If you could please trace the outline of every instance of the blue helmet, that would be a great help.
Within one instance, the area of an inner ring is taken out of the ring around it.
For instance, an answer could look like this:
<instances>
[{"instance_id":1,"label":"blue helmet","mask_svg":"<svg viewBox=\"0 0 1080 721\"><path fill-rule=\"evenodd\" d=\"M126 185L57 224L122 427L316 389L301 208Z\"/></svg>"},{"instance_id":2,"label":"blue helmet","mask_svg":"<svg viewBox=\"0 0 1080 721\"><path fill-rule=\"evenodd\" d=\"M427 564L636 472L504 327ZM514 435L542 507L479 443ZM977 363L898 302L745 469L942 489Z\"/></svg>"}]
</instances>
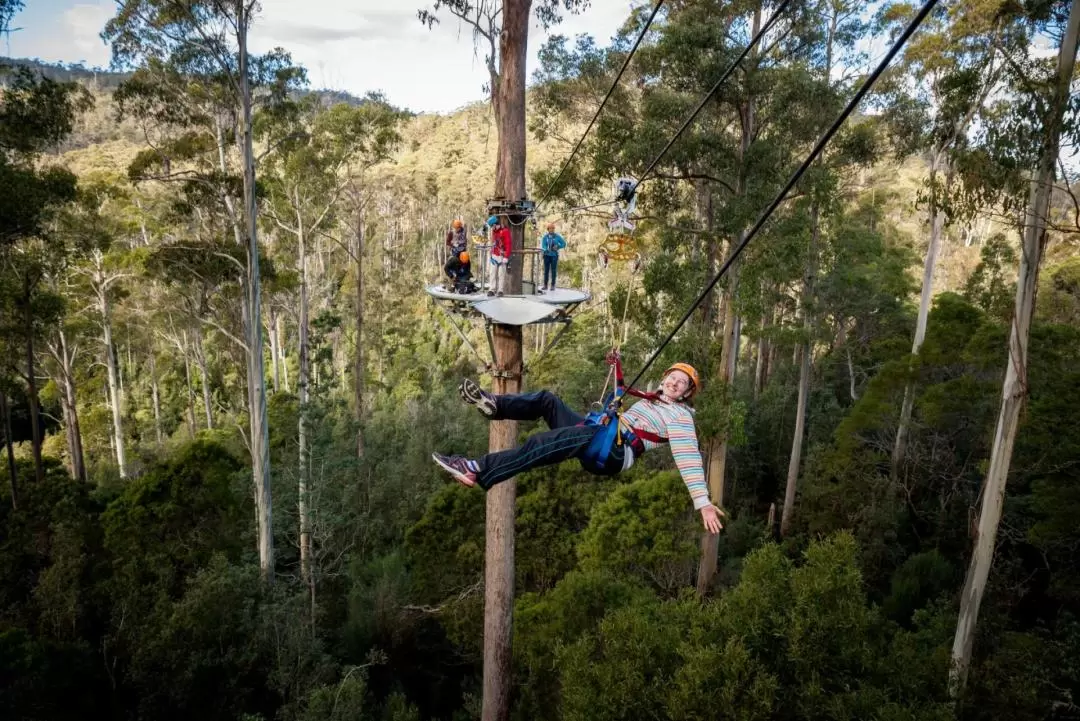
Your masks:
<instances>
[{"instance_id":1,"label":"blue helmet","mask_svg":"<svg viewBox=\"0 0 1080 721\"><path fill-rule=\"evenodd\" d=\"M496 216L492 215L487 219L486 224L490 227L495 225L499 222Z\"/></svg>"}]
</instances>

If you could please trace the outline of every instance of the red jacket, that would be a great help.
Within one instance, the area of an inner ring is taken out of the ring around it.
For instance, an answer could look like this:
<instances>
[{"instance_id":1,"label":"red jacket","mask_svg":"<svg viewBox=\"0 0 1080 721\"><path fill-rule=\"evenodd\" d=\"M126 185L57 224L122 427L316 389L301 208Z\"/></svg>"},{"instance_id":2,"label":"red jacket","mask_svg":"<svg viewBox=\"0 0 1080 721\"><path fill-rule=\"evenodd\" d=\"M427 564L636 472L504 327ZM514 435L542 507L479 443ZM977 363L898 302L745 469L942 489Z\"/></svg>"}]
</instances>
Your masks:
<instances>
[{"instance_id":1,"label":"red jacket","mask_svg":"<svg viewBox=\"0 0 1080 721\"><path fill-rule=\"evenodd\" d=\"M493 246L491 251L492 255L509 259L511 255L512 242L510 232L508 228L498 228L493 230L492 235Z\"/></svg>"}]
</instances>

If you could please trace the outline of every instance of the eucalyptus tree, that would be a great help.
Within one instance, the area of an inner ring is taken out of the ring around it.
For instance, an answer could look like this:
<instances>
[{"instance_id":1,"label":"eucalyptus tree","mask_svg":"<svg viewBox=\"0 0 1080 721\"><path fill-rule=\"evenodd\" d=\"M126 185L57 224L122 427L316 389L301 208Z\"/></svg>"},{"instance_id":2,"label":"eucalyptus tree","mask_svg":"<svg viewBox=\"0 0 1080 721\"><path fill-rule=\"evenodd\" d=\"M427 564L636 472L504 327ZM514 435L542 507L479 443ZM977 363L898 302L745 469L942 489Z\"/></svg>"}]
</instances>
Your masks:
<instances>
[{"instance_id":1,"label":"eucalyptus tree","mask_svg":"<svg viewBox=\"0 0 1080 721\"><path fill-rule=\"evenodd\" d=\"M116 93L120 109L152 127L159 142L139 157L131 170L134 176L151 176L166 180L183 179L188 193L211 193L219 198L237 244L245 251L243 306L249 413L249 438L259 527L258 546L262 574L269 580L273 572L272 511L262 327L253 117L257 103L273 106L283 104L288 92L303 80L303 72L292 66L289 56L279 49L259 58L248 53L248 36L258 4L252 0L234 0L223 3L200 0L125 0L102 34L112 45L114 65L137 69ZM229 143L235 143L236 154L229 153Z\"/></svg>"},{"instance_id":2,"label":"eucalyptus tree","mask_svg":"<svg viewBox=\"0 0 1080 721\"><path fill-rule=\"evenodd\" d=\"M338 224L345 193L356 177L377 163L386 160L398 139L396 125L398 114L380 97L369 97L359 108L342 103L325 108L320 97L311 94L287 113L270 113L257 120L257 129L267 144L277 148L266 163L264 208L267 215L279 229L295 240L296 248L299 301L298 305L299 365L298 389L300 406L298 426L299 465L298 500L301 577L309 589L313 619L315 610L315 584L312 569L312 518L310 510L310 466L308 416L310 371L309 322L309 246L314 238L326 235ZM360 340L358 328L357 353Z\"/></svg>"},{"instance_id":3,"label":"eucalyptus tree","mask_svg":"<svg viewBox=\"0 0 1080 721\"><path fill-rule=\"evenodd\" d=\"M1050 203L1063 142L1075 138L1080 124L1071 90L1080 36L1080 1L1046 3L1043 7L1009 7L1014 19L1026 28L1061 38L1056 62L1046 61L1010 62L1008 74L1014 85L1015 95L1002 102L998 123L988 129L982 159L999 172L986 177L969 178L978 192L988 184L998 193L1007 193L1009 176L1018 168L1036 167L1028 179L1027 204L1020 205L1013 199L1004 201L1004 206L1017 214L1016 225L1022 240L1014 309L1010 330L1002 394L985 481L981 493L976 541L960 600L960 612L952 649L950 687L955 695L963 689L970 666L978 618L993 559L1020 414L1028 393L1028 350L1040 265L1047 241ZM1030 52L1030 45L1022 47L1025 54Z\"/></svg>"},{"instance_id":4,"label":"eucalyptus tree","mask_svg":"<svg viewBox=\"0 0 1080 721\"><path fill-rule=\"evenodd\" d=\"M41 455L42 432L35 362L35 342L62 310L58 298L44 291L42 284L50 268L63 260L62 249L53 232L53 219L57 209L75 198L76 178L70 171L41 161L44 152L55 147L72 132L76 118L93 104L89 94L75 83L59 83L36 75L26 68L0 68L0 72L10 76L0 100L0 187L5 189L0 195L0 273L4 275L0 297L0 325L4 326L4 341L21 345L21 352L16 355L14 346L3 356L7 370L20 376L25 384L32 431L32 447L36 479L40 484L44 479ZM0 10L0 21L10 19L14 6L9 4ZM20 369L15 359L21 355L23 365Z\"/></svg>"},{"instance_id":5,"label":"eucalyptus tree","mask_svg":"<svg viewBox=\"0 0 1080 721\"><path fill-rule=\"evenodd\" d=\"M526 197L525 159L526 155L526 66L530 17L533 12L546 29L561 20L560 10L575 12L589 5L586 0L474 0L435 0L433 10L419 10L420 20L431 27L442 10L472 27L475 42L485 41L484 58L489 76L489 88L498 136L494 197L514 200ZM501 721L509 717L514 566L514 518L516 487L512 479L487 494L487 531L486 550L484 684L482 718L486 721ZM521 390L522 358L522 334L520 326L494 326L494 363L501 371L493 387L497 393L512 393ZM489 446L493 452L514 446L517 439L517 422L502 421L491 424ZM521 268L511 265L508 292L515 293L521 290ZM518 225L511 227L512 244L517 256L524 241L524 227Z\"/></svg>"},{"instance_id":6,"label":"eucalyptus tree","mask_svg":"<svg viewBox=\"0 0 1080 721\"><path fill-rule=\"evenodd\" d=\"M955 163L971 143L967 135L985 112L986 100L1009 90L1003 70L1007 59L1026 41L1026 34L1004 19L999 0L984 0L939 6L924 23L920 33L906 45L901 62L882 79L883 116L891 128L898 155L918 153L929 166L919 198L927 213L929 232L918 311L911 352L913 365L923 344L934 285L935 268L944 235L949 227L970 218L979 208L955 192ZM915 396L914 377L906 384L891 462L891 478L897 482L905 456ZM884 28L900 27L915 10L907 3L893 3L882 9L879 21Z\"/></svg>"},{"instance_id":7,"label":"eucalyptus tree","mask_svg":"<svg viewBox=\"0 0 1080 721\"><path fill-rule=\"evenodd\" d=\"M845 129L821 157L802 190L808 196L807 241L805 257L801 264L803 277L798 306L802 324L799 348L799 375L794 432L788 466L780 528L782 537L790 533L794 515L797 485L800 472L813 360L814 343L820 312L815 294L815 284L824 249L836 228L830 227L832 219L840 216L845 199L845 180L849 181L857 168L871 163L876 159L875 124L868 121ZM818 20L816 42L808 64L807 91L819 102L807 106L807 111L802 117L816 136L823 132L839 112L846 94L852 92L853 75L838 72L841 68L850 67L861 59L855 49L855 42L864 35L867 26L861 19L862 3L845 0L824 0L812 8Z\"/></svg>"}]
</instances>

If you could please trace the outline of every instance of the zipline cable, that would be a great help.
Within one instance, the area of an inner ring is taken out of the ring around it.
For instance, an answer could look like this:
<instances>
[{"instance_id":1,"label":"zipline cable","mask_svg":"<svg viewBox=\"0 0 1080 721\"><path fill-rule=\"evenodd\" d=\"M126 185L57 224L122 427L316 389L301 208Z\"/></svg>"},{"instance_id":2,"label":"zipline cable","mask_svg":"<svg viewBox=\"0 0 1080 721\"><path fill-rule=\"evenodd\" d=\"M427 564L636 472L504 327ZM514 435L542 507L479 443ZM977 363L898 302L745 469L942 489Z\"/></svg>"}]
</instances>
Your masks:
<instances>
[{"instance_id":1,"label":"zipline cable","mask_svg":"<svg viewBox=\"0 0 1080 721\"><path fill-rule=\"evenodd\" d=\"M614 91L637 49L665 0L658 0L645 24L625 60L607 93L595 113L590 122L557 175L545 192L540 201L537 202L534 211L545 201L557 184L567 169Z\"/></svg>"},{"instance_id":2,"label":"zipline cable","mask_svg":"<svg viewBox=\"0 0 1080 721\"><path fill-rule=\"evenodd\" d=\"M643 173L636 182L633 189L634 192L655 168L677 140L688 128L708 102L746 57L756 46L760 40L772 27L792 0L782 0L773 13L735 60L728 67L695 109Z\"/></svg>"},{"instance_id":3,"label":"zipline cable","mask_svg":"<svg viewBox=\"0 0 1080 721\"><path fill-rule=\"evenodd\" d=\"M927 0L874 70L850 100L840 115L819 140L809 155L791 177L781 191L765 210L742 240L734 249L717 273L680 320L649 358L643 367L628 385L633 388L712 290L786 197L805 172L821 153L824 148L900 50L930 12L937 4L938 0Z\"/></svg>"}]
</instances>

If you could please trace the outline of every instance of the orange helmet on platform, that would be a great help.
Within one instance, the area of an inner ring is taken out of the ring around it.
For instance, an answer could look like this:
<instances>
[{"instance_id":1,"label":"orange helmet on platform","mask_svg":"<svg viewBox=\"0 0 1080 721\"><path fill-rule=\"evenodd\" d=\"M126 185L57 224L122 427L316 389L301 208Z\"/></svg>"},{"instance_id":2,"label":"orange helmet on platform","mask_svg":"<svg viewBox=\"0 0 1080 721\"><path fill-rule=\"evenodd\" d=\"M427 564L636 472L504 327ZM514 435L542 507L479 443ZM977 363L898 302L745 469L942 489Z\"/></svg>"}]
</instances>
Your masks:
<instances>
[{"instance_id":1,"label":"orange helmet on platform","mask_svg":"<svg viewBox=\"0 0 1080 721\"><path fill-rule=\"evenodd\" d=\"M463 226L462 220L456 219L452 221L452 227L455 229L461 229Z\"/></svg>"},{"instance_id":2,"label":"orange helmet on platform","mask_svg":"<svg viewBox=\"0 0 1080 721\"><path fill-rule=\"evenodd\" d=\"M695 368L686 363L679 362L674 364L664 371L663 376L664 377L677 370L683 372L689 377L691 384L686 396L688 398L692 396L700 387L700 382L698 374Z\"/></svg>"},{"instance_id":3,"label":"orange helmet on platform","mask_svg":"<svg viewBox=\"0 0 1080 721\"><path fill-rule=\"evenodd\" d=\"M459 259L461 263L468 263L470 259L469 253L464 251L459 254Z\"/></svg>"}]
</instances>

